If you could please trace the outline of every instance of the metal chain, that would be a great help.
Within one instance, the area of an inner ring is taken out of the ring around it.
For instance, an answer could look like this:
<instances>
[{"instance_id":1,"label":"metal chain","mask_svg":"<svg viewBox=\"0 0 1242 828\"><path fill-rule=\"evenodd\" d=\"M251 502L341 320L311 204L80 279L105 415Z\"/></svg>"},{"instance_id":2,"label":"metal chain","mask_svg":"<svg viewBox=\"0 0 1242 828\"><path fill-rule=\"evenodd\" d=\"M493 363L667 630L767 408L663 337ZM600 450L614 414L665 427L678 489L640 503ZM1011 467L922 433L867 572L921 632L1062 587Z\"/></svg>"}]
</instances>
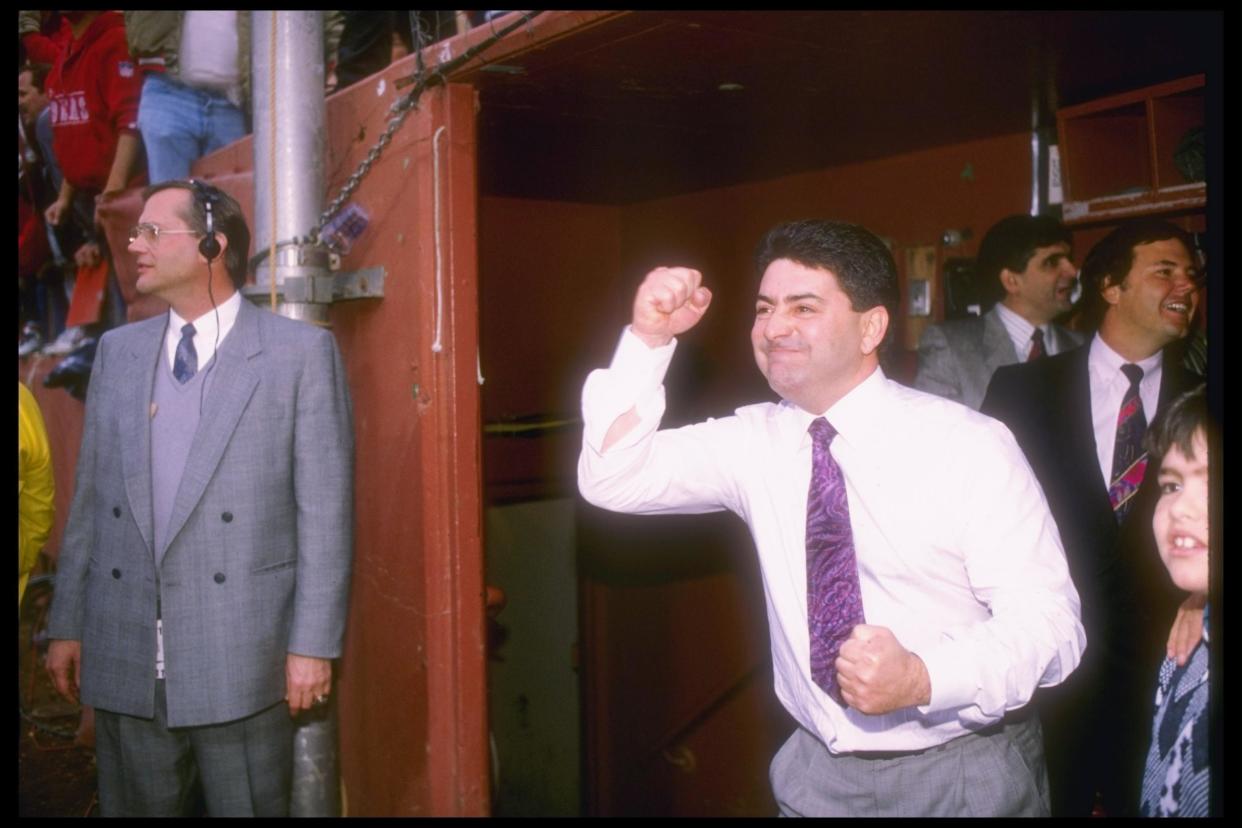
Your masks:
<instances>
[{"instance_id":1,"label":"metal chain","mask_svg":"<svg viewBox=\"0 0 1242 828\"><path fill-rule=\"evenodd\" d=\"M418 99L425 90L435 83L445 83L446 74L471 59L484 49L489 47L520 26L528 24L541 11L533 11L450 61L438 66L429 72L421 71L415 77L415 86L409 93L395 101L389 109L389 124L354 172L347 180L339 193L321 214L316 225L305 238L311 244L328 246L319 238L323 228L343 207L356 190L412 111L416 109Z\"/></svg>"},{"instance_id":2,"label":"metal chain","mask_svg":"<svg viewBox=\"0 0 1242 828\"><path fill-rule=\"evenodd\" d=\"M416 107L417 95L426 89L426 84L421 84L406 96L395 102L389 110L390 118L388 126L355 171L348 179L338 195L321 214L316 225L311 231L308 238L311 243L319 243L321 230L342 208L368 174L372 167L409 115Z\"/></svg>"}]
</instances>

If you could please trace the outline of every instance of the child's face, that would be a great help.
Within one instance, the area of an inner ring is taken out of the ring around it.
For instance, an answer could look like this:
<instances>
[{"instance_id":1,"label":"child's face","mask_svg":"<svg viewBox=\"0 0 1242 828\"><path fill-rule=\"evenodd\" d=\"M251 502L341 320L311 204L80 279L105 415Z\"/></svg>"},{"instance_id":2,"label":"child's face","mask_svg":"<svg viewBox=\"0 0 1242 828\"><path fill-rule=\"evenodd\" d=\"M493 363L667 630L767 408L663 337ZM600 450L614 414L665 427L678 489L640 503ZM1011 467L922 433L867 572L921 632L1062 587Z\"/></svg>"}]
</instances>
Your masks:
<instances>
[{"instance_id":1,"label":"child's face","mask_svg":"<svg viewBox=\"0 0 1242 828\"><path fill-rule=\"evenodd\" d=\"M1153 519L1153 528L1160 555L1173 581L1179 588L1194 593L1206 593L1208 589L1209 566L1208 561L1209 528L1208 521L1208 481L1207 446L1203 430L1199 429L1194 435L1192 443L1193 455L1188 457L1177 444L1172 446L1161 461L1158 478L1160 493Z\"/></svg>"}]
</instances>

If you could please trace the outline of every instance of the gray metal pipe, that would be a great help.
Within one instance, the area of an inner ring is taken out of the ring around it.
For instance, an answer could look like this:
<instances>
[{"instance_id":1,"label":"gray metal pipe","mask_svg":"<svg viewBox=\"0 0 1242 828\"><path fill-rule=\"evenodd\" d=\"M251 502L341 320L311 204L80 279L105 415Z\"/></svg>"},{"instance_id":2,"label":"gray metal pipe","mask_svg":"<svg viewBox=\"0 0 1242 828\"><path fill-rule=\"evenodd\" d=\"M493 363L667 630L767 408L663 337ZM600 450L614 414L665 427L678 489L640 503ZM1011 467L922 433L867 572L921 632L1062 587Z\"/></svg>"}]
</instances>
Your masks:
<instances>
[{"instance_id":1,"label":"gray metal pipe","mask_svg":"<svg viewBox=\"0 0 1242 828\"><path fill-rule=\"evenodd\" d=\"M252 76L254 176L254 236L256 253L269 250L274 238L278 245L275 261L266 258L256 270L256 284L243 292L258 304L268 303L273 277L278 295L276 309L280 315L324 325L332 296L326 251L308 245L288 244L289 239L305 237L320 217L325 193L324 158L325 115L323 13L318 11L252 11ZM294 730L291 816L339 816L341 811L335 692L328 708L303 715Z\"/></svg>"},{"instance_id":2,"label":"gray metal pipe","mask_svg":"<svg viewBox=\"0 0 1242 828\"><path fill-rule=\"evenodd\" d=\"M325 194L324 154L325 130L323 11L252 11L252 75L254 178L255 201L253 234L256 254L268 253L274 237L278 245L275 262L265 257L256 270L256 285L244 292L259 304L268 297L274 272L277 292L277 313L319 324L327 323L327 309L332 297L327 253L322 248L288 243L294 238L305 237L318 221Z\"/></svg>"}]
</instances>

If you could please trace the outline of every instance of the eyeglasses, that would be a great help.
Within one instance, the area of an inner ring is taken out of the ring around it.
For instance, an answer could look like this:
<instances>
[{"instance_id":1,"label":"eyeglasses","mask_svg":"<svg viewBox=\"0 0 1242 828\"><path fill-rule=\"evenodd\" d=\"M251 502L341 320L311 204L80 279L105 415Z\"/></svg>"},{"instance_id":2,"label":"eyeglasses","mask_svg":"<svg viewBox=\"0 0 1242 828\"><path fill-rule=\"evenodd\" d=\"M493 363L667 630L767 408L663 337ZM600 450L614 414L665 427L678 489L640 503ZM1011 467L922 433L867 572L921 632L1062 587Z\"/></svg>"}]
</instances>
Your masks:
<instances>
[{"instance_id":1,"label":"eyeglasses","mask_svg":"<svg viewBox=\"0 0 1242 828\"><path fill-rule=\"evenodd\" d=\"M129 243L133 243L140 237L150 245L157 245L160 235L202 235L199 231L184 229L180 230L164 229L155 224L149 223L141 223L134 226L129 230L128 237Z\"/></svg>"}]
</instances>

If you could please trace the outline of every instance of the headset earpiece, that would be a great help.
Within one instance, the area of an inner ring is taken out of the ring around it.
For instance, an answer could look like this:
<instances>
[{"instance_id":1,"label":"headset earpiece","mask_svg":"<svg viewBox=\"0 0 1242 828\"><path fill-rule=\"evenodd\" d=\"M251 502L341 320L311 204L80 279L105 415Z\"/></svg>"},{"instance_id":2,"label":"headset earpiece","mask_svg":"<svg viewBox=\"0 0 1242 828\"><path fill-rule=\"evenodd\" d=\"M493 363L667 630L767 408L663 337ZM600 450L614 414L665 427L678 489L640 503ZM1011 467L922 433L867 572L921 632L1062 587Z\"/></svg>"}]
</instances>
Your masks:
<instances>
[{"instance_id":1,"label":"headset earpiece","mask_svg":"<svg viewBox=\"0 0 1242 828\"><path fill-rule=\"evenodd\" d=\"M199 245L199 249L203 256L210 262L219 256L221 252L221 246L214 233L203 238Z\"/></svg>"},{"instance_id":2,"label":"headset earpiece","mask_svg":"<svg viewBox=\"0 0 1242 828\"><path fill-rule=\"evenodd\" d=\"M206 230L204 238L199 242L199 251L207 259L209 263L218 257L221 252L221 246L216 236L214 225L214 205L216 200L215 196L207 186L196 179L192 181L196 193L203 206L205 214L205 224Z\"/></svg>"}]
</instances>

